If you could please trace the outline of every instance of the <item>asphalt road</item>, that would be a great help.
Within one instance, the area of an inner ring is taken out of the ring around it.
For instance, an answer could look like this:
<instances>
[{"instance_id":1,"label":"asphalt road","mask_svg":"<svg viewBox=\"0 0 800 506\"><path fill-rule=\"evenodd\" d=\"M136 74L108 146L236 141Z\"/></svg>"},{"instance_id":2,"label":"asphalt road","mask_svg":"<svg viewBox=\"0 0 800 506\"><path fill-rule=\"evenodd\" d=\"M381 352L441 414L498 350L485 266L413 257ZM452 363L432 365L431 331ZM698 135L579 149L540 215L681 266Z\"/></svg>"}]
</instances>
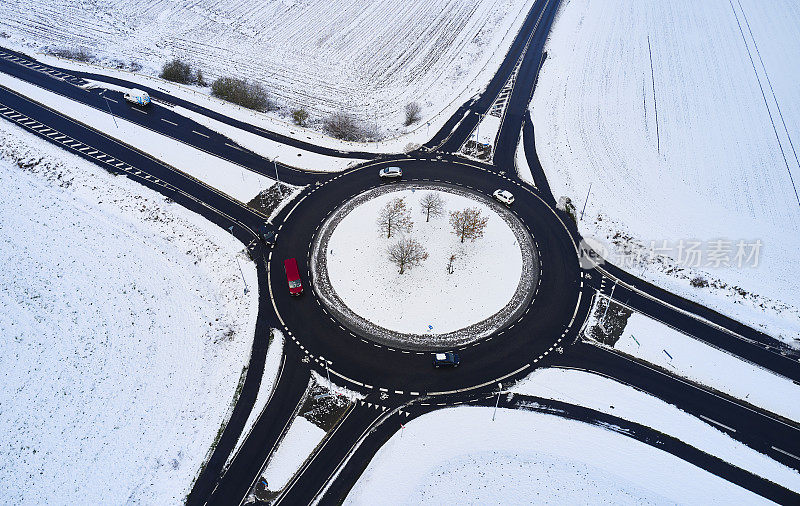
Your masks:
<instances>
[{"instance_id":1,"label":"asphalt road","mask_svg":"<svg viewBox=\"0 0 800 506\"><path fill-rule=\"evenodd\" d=\"M248 490L288 426L308 382L309 366L324 374L327 365L337 380L365 393L385 411L355 406L279 497L285 504L304 504L314 497L333 502L345 496L377 448L398 428L405 415L392 411L398 407L416 416L441 406L464 402L481 402L501 381L508 382L543 364L587 369L633 385L712 422L738 440L796 469L800 464L796 421L785 421L729 397L712 392L606 350L576 341L579 329L588 313L591 294L604 290L596 271L589 282L578 265L575 245L581 237L564 213L553 209L555 202L536 154L532 122L527 108L544 56L542 49L559 4L558 0L538 0L486 92L466 103L420 152L372 162L339 175L307 173L279 164L281 181L310 185L293 205L278 214L278 245L266 251L252 232L266 220L258 212L142 152L0 86L0 115L33 133L116 174L124 175L162 194L235 234L256 258L259 274L259 315L249 371L233 415L189 497L188 504L237 504ZM323 312L311 289L298 299L287 295L282 260L293 256L299 260L304 283L308 283L308 253L318 225L328 212L353 196L378 185L377 169L388 163L404 167L404 180L437 180L489 195L496 188L511 189L517 198L512 210L538 240L542 262L541 289L520 321L460 351L464 365L455 370L437 371L430 364L430 354L376 346L365 336L354 336ZM122 117L270 177L271 162L161 105L142 112L123 103L112 91L104 94L116 103L78 87L85 77L129 87L133 84L101 76L59 70L6 51L0 55L0 70L103 111L106 106ZM607 263L605 273L641 291L617 287L614 298L729 352L796 379L797 363L781 343L753 329L645 283ZM448 155L460 147L520 63L499 136L493 165L466 162ZM281 376L267 406L226 472L224 468L254 403L264 365L268 327L280 326L288 333ZM796 503L796 497L718 460L660 436L675 454L766 497ZM348 157L374 157L366 153L342 153L267 132L150 88L151 95L164 104L176 104L255 134L317 153ZM524 129L524 150L534 177L535 189L521 182L514 173L513 157L520 130ZM603 416L572 406L569 414L585 421L600 420ZM648 429L638 426L632 433L645 435Z\"/></svg>"}]
</instances>

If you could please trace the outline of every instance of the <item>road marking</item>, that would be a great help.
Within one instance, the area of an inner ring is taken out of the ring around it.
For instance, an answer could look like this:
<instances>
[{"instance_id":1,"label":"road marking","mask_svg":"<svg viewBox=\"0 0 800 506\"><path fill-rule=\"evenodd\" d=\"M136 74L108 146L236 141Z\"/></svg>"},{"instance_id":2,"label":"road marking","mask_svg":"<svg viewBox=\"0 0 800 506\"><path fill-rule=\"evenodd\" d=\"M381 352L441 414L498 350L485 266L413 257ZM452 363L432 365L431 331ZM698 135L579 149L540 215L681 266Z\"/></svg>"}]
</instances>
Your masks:
<instances>
[{"instance_id":1,"label":"road marking","mask_svg":"<svg viewBox=\"0 0 800 506\"><path fill-rule=\"evenodd\" d=\"M800 460L800 457L781 449L774 446L771 446L772 449L786 455L795 459Z\"/></svg>"},{"instance_id":2,"label":"road marking","mask_svg":"<svg viewBox=\"0 0 800 506\"><path fill-rule=\"evenodd\" d=\"M163 121L170 124L174 126L178 126L178 124L166 119L162 118L161 117L161 121Z\"/></svg>"},{"instance_id":3,"label":"road marking","mask_svg":"<svg viewBox=\"0 0 800 506\"><path fill-rule=\"evenodd\" d=\"M236 149L240 151L244 151L241 147L227 143L225 143L225 145L230 147L234 149Z\"/></svg>"},{"instance_id":4,"label":"road marking","mask_svg":"<svg viewBox=\"0 0 800 506\"><path fill-rule=\"evenodd\" d=\"M120 103L117 100L107 97L104 96L103 98L106 100L116 103Z\"/></svg>"},{"instance_id":5,"label":"road marking","mask_svg":"<svg viewBox=\"0 0 800 506\"><path fill-rule=\"evenodd\" d=\"M722 423L707 417L703 415L699 415L699 417L711 423L726 429L732 432L736 432L736 429L734 429Z\"/></svg>"},{"instance_id":6,"label":"road marking","mask_svg":"<svg viewBox=\"0 0 800 506\"><path fill-rule=\"evenodd\" d=\"M194 133L198 135L202 136L206 138L209 138L209 136L203 133L192 130L192 133Z\"/></svg>"},{"instance_id":7,"label":"road marking","mask_svg":"<svg viewBox=\"0 0 800 506\"><path fill-rule=\"evenodd\" d=\"M144 114L148 114L147 111L142 110L136 107L132 107L131 109L132 109L139 112Z\"/></svg>"}]
</instances>

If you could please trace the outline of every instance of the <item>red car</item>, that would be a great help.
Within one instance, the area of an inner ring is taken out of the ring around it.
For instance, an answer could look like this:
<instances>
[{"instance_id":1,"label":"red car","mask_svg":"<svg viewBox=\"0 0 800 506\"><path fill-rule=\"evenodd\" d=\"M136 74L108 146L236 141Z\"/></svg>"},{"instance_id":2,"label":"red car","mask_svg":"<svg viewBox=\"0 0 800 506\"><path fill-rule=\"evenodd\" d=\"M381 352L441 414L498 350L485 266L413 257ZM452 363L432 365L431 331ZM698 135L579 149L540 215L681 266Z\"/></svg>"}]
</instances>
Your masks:
<instances>
[{"instance_id":1,"label":"red car","mask_svg":"<svg viewBox=\"0 0 800 506\"><path fill-rule=\"evenodd\" d=\"M298 296L303 293L303 289L299 274L299 270L295 258L286 259L284 263L289 289L290 295L294 296Z\"/></svg>"}]
</instances>

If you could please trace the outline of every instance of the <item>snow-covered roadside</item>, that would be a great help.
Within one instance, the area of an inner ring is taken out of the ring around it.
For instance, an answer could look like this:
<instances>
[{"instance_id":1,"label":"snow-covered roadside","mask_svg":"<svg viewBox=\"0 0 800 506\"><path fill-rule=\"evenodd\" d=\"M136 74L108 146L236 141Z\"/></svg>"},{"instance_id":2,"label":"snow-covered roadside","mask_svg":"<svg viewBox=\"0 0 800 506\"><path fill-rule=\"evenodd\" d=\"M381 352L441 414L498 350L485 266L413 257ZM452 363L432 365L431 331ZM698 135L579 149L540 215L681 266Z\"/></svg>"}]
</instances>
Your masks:
<instances>
[{"instance_id":1,"label":"snow-covered roadside","mask_svg":"<svg viewBox=\"0 0 800 506\"><path fill-rule=\"evenodd\" d=\"M601 238L612 244L610 260L639 256L643 259L623 268L654 283L800 347L800 302L798 298L796 253L800 248L800 209L792 184L800 185L800 169L795 152L800 146L800 66L793 64L800 59L800 11L792 0L742 0L738 2L613 2L609 5L585 0L564 1L546 47L548 53L531 106L536 123L536 147L556 200L563 195L582 205L591 184L585 219L578 224L583 235ZM738 267L735 257L738 241L761 242L758 267ZM707 256L717 240L723 240L718 252L730 259L730 265L714 267L714 257ZM702 242L703 255L698 263L688 258L687 248L694 241ZM701 275L711 286L692 287L689 280Z\"/></svg>"},{"instance_id":2,"label":"snow-covered roadside","mask_svg":"<svg viewBox=\"0 0 800 506\"><path fill-rule=\"evenodd\" d=\"M509 389L512 394L516 392L557 400L590 408L647 426L668 435L675 437L696 448L736 466L800 493L800 473L736 441L716 428L664 401L628 386L607 378L583 371L560 369L542 369L536 371Z\"/></svg>"},{"instance_id":3,"label":"snow-covered roadside","mask_svg":"<svg viewBox=\"0 0 800 506\"><path fill-rule=\"evenodd\" d=\"M243 202L248 202L260 192L273 184L274 180L253 172L237 165L138 125L62 96L6 74L0 72L0 84L5 86L58 111L103 133L108 136L121 141L149 154L236 199ZM156 103L151 107L159 107Z\"/></svg>"},{"instance_id":4,"label":"snow-covered roadside","mask_svg":"<svg viewBox=\"0 0 800 506\"><path fill-rule=\"evenodd\" d=\"M252 344L259 297L254 290L245 295L237 258L249 286L257 286L257 275L241 244L225 231L126 178L117 178L76 156L67 153L5 121L0 121L0 178L4 189L0 196L0 306L0 334L6 337L1 344L0 432L5 434L0 449L0 482L13 485L0 488L0 504L74 504L120 502L155 504L181 504L228 413Z\"/></svg>"},{"instance_id":5,"label":"snow-covered roadside","mask_svg":"<svg viewBox=\"0 0 800 506\"><path fill-rule=\"evenodd\" d=\"M201 114L179 106L171 107L175 112L226 136L241 146L265 157L298 168L313 171L326 172L342 170L367 160L348 158L338 158L301 149L274 141L234 127Z\"/></svg>"},{"instance_id":6,"label":"snow-covered roadside","mask_svg":"<svg viewBox=\"0 0 800 506\"><path fill-rule=\"evenodd\" d=\"M180 0L174 3L153 5L152 0L136 0L124 9L107 5L73 8L52 0L36 0L23 8L15 4L0 5L0 13L7 19L0 40L3 45L30 53L48 47L78 47L88 44L98 61L118 67L134 61L142 65L141 74L158 75L162 64L175 55L201 68L208 82L223 74L262 82L281 110L264 115L242 110L236 112L251 123L262 123L266 129L345 149L401 152L408 144L420 144L437 131L456 109L488 84L524 21L534 1L476 0L408 2L404 0L314 0L290 3L261 0L246 4ZM393 138L377 145L343 143L289 124L289 111L300 106L311 112L312 126L319 129L321 120L333 111L344 110L355 115L360 123L377 126L381 136ZM122 75L129 80L142 79L148 85L167 88L154 78L80 64L84 71ZM409 127L403 126L405 104L414 101L422 106L422 120ZM58 59L41 57L61 66L68 66Z\"/></svg>"},{"instance_id":7,"label":"snow-covered roadside","mask_svg":"<svg viewBox=\"0 0 800 506\"><path fill-rule=\"evenodd\" d=\"M769 371L740 359L695 339L642 314L634 313L629 317L623 333L613 348L675 373L683 377L727 394L792 420L800 420L800 404L787 400L800 398L800 387L788 379L774 374Z\"/></svg>"},{"instance_id":8,"label":"snow-covered roadside","mask_svg":"<svg viewBox=\"0 0 800 506\"><path fill-rule=\"evenodd\" d=\"M272 338L268 348L265 361L264 372L262 376L254 406L249 415L244 428L233 450L226 461L226 466L230 464L243 443L249 435L254 425L263 412L268 403L275 385L279 378L282 370L282 363L284 339L282 332L277 329L272 329Z\"/></svg>"},{"instance_id":9,"label":"snow-covered roadside","mask_svg":"<svg viewBox=\"0 0 800 506\"><path fill-rule=\"evenodd\" d=\"M500 409L492 422L492 407L457 407L429 413L409 422L378 451L346 499L347 505L410 504L660 504L667 503L700 504L724 503L733 504L767 504L763 498L660 450L617 433L591 425L536 412Z\"/></svg>"}]
</instances>

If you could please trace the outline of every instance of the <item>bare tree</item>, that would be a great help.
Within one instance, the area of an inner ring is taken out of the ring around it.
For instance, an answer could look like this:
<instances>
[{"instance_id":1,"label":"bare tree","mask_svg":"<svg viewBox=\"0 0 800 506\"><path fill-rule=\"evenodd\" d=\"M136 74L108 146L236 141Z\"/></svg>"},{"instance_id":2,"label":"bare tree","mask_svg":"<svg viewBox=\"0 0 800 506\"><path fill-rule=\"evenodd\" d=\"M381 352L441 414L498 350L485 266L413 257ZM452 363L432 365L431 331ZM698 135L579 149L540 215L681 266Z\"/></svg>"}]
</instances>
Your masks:
<instances>
[{"instance_id":1,"label":"bare tree","mask_svg":"<svg viewBox=\"0 0 800 506\"><path fill-rule=\"evenodd\" d=\"M459 237L462 243L467 239L473 241L483 236L488 221L488 217L483 217L479 208L468 208L461 211L455 211L450 213L450 222L453 228L453 233Z\"/></svg>"},{"instance_id":2,"label":"bare tree","mask_svg":"<svg viewBox=\"0 0 800 506\"><path fill-rule=\"evenodd\" d=\"M436 217L442 215L444 210L444 201L438 193L430 192L425 194L420 201L422 207L422 211L426 216L426 222L429 222L430 216Z\"/></svg>"},{"instance_id":3,"label":"bare tree","mask_svg":"<svg viewBox=\"0 0 800 506\"><path fill-rule=\"evenodd\" d=\"M333 137L347 141L359 141L366 137L365 130L356 120L352 115L343 111L339 111L334 113L326 118L323 123L326 131Z\"/></svg>"},{"instance_id":4,"label":"bare tree","mask_svg":"<svg viewBox=\"0 0 800 506\"><path fill-rule=\"evenodd\" d=\"M453 274L454 270L453 264L456 258L456 254L452 254L450 255L448 264L447 269L448 274Z\"/></svg>"},{"instance_id":5,"label":"bare tree","mask_svg":"<svg viewBox=\"0 0 800 506\"><path fill-rule=\"evenodd\" d=\"M405 105L405 125L408 126L420 120L421 116L421 106L416 102L412 102Z\"/></svg>"},{"instance_id":6,"label":"bare tree","mask_svg":"<svg viewBox=\"0 0 800 506\"><path fill-rule=\"evenodd\" d=\"M377 222L382 233L385 233L387 238L391 238L393 232L410 232L413 226L413 222L411 218L410 211L406 205L404 198L394 198L388 202L381 211L378 217Z\"/></svg>"},{"instance_id":7,"label":"bare tree","mask_svg":"<svg viewBox=\"0 0 800 506\"><path fill-rule=\"evenodd\" d=\"M387 251L390 261L399 267L399 274L403 274L406 268L419 265L420 263L428 258L428 254L422 245L416 239L407 238L400 240L396 243L388 247Z\"/></svg>"}]
</instances>

